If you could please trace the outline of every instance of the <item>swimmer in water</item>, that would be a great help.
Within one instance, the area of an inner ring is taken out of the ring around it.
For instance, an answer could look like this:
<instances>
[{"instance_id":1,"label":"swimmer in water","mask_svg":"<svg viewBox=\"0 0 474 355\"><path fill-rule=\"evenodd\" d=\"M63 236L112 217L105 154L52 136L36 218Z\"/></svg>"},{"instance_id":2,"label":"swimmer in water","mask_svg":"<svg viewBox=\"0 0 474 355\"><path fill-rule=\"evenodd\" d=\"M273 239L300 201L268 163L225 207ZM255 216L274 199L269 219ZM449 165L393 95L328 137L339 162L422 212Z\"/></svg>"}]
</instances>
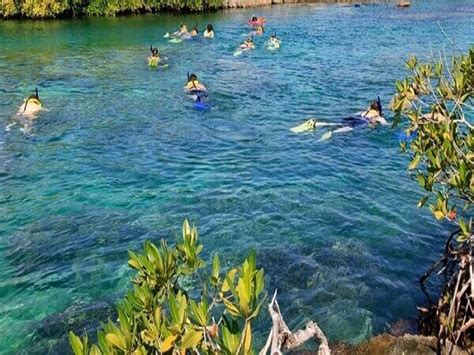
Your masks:
<instances>
[{"instance_id":1,"label":"swimmer in water","mask_svg":"<svg viewBox=\"0 0 474 355\"><path fill-rule=\"evenodd\" d=\"M322 136L320 140L326 140L332 137L332 133L341 133L351 131L355 127L363 125L368 125L373 127L379 124L383 125L387 125L387 122L382 115L382 107L380 101L380 97L376 101L372 102L366 110L350 117L344 118L341 123L334 123L322 122L315 119L311 119L297 126L290 129L292 132L299 133L316 129L317 127L328 126L337 126L336 130L328 131Z\"/></svg>"},{"instance_id":2,"label":"swimmer in water","mask_svg":"<svg viewBox=\"0 0 474 355\"><path fill-rule=\"evenodd\" d=\"M264 31L264 27L259 25L260 26L257 26L255 31L254 34L257 35L263 35Z\"/></svg>"},{"instance_id":3,"label":"swimmer in water","mask_svg":"<svg viewBox=\"0 0 474 355\"><path fill-rule=\"evenodd\" d=\"M281 44L281 41L278 37L277 39L276 33L273 33L267 41L266 44L267 47L274 48L279 48Z\"/></svg>"},{"instance_id":4,"label":"swimmer in water","mask_svg":"<svg viewBox=\"0 0 474 355\"><path fill-rule=\"evenodd\" d=\"M203 36L206 38L210 38L208 39L214 38L214 29L212 24L208 24L205 31L204 30Z\"/></svg>"},{"instance_id":5,"label":"swimmer in water","mask_svg":"<svg viewBox=\"0 0 474 355\"><path fill-rule=\"evenodd\" d=\"M178 34L179 35L181 36L189 33L186 25L185 24L181 24L179 29Z\"/></svg>"},{"instance_id":6,"label":"swimmer in water","mask_svg":"<svg viewBox=\"0 0 474 355\"><path fill-rule=\"evenodd\" d=\"M196 92L203 92L207 91L206 87L198 81L198 78L196 74L192 74L188 76L188 80L187 83L184 88L187 92L191 93Z\"/></svg>"},{"instance_id":7,"label":"swimmer in water","mask_svg":"<svg viewBox=\"0 0 474 355\"><path fill-rule=\"evenodd\" d=\"M18 113L19 116L23 116L32 119L36 118L36 114L43 109L42 103L39 97L38 89L36 87L35 89L35 93L29 96L20 107Z\"/></svg>"},{"instance_id":8,"label":"swimmer in water","mask_svg":"<svg viewBox=\"0 0 474 355\"><path fill-rule=\"evenodd\" d=\"M199 36L198 35L199 31L197 25L197 23L193 28L191 32L190 33L191 37Z\"/></svg>"},{"instance_id":9,"label":"swimmer in water","mask_svg":"<svg viewBox=\"0 0 474 355\"><path fill-rule=\"evenodd\" d=\"M253 38L250 37L246 39L242 45L241 43L240 49L242 50L246 50L255 49L255 44L254 46Z\"/></svg>"}]
</instances>

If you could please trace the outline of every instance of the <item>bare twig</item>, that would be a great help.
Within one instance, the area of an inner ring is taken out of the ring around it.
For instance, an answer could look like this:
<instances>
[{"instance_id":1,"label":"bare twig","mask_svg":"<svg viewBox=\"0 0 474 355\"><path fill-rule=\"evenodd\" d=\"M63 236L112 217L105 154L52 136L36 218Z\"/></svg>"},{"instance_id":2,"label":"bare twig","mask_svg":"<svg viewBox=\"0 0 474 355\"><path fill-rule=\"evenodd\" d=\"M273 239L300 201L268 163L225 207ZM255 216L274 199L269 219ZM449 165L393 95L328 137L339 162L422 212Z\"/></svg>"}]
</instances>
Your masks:
<instances>
[{"instance_id":1,"label":"bare twig","mask_svg":"<svg viewBox=\"0 0 474 355\"><path fill-rule=\"evenodd\" d=\"M474 318L473 318L468 321L461 327L460 332L463 333L467 331L469 329L473 327L474 327Z\"/></svg>"},{"instance_id":2,"label":"bare twig","mask_svg":"<svg viewBox=\"0 0 474 355\"><path fill-rule=\"evenodd\" d=\"M273 327L270 331L266 342L265 345L259 353L259 355L265 355L270 347L272 343Z\"/></svg>"}]
</instances>

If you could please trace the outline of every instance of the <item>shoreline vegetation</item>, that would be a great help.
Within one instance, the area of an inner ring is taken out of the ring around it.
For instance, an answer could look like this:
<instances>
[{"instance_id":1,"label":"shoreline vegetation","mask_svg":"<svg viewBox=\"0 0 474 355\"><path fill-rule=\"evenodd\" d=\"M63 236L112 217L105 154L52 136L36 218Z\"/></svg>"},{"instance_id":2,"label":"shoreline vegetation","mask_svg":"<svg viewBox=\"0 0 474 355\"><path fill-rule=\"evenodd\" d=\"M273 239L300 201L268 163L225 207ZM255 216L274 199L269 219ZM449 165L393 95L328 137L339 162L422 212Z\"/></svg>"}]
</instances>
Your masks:
<instances>
[{"instance_id":1,"label":"shoreline vegetation","mask_svg":"<svg viewBox=\"0 0 474 355\"><path fill-rule=\"evenodd\" d=\"M3 0L0 4L0 19L58 19L89 17L94 16L115 16L164 12L187 13L212 12L225 9L238 8L246 8L266 6L277 4L345 4L378 3L383 1L371 0L178 0L128 0L124 1L114 0Z\"/></svg>"}]
</instances>

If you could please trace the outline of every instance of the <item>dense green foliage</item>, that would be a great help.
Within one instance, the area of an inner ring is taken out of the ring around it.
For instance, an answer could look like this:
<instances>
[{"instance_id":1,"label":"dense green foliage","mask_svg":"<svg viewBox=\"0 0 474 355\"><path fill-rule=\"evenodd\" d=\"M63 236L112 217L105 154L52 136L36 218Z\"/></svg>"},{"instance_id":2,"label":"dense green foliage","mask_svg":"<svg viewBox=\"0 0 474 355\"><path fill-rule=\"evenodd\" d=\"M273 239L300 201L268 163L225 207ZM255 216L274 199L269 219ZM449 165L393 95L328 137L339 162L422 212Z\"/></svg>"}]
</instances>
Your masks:
<instances>
[{"instance_id":1,"label":"dense green foliage","mask_svg":"<svg viewBox=\"0 0 474 355\"><path fill-rule=\"evenodd\" d=\"M171 248L163 239L158 247L150 242L145 242L143 254L129 252L129 265L138 272L133 280L134 288L118 306L118 322L109 321L98 334L98 344L90 345L86 334L82 339L70 332L70 343L75 355L104 354L156 354L160 353L175 354L204 353L247 354L252 352L252 325L265 299L264 292L264 269L257 270L255 253L251 254L239 268L233 268L223 275L221 271L219 258L215 254L208 274L204 273L205 262L199 257L203 247L197 241L197 228L192 229L186 220L183 225L182 241Z\"/></svg>"},{"instance_id":2,"label":"dense green foliage","mask_svg":"<svg viewBox=\"0 0 474 355\"><path fill-rule=\"evenodd\" d=\"M119 14L149 12L154 12L162 10L187 11L198 11L213 10L222 8L223 0L2 0L0 3L0 16L5 18L14 17L41 18L82 16L115 15Z\"/></svg>"},{"instance_id":3,"label":"dense green foliage","mask_svg":"<svg viewBox=\"0 0 474 355\"><path fill-rule=\"evenodd\" d=\"M440 55L440 59L425 63L419 63L416 57L412 57L406 64L412 75L396 83L397 93L393 102L393 109L396 114L395 126L401 121L408 125L407 134L417 134L411 143L402 142L402 150L412 153L412 160L409 165L409 170L413 172L419 184L427 193L419 203L420 208L431 198L430 208L437 220L447 219L457 224L461 232L458 241L466 241L472 234L472 205L474 201L474 102L474 46L468 53L448 60L445 55Z\"/></svg>"}]
</instances>

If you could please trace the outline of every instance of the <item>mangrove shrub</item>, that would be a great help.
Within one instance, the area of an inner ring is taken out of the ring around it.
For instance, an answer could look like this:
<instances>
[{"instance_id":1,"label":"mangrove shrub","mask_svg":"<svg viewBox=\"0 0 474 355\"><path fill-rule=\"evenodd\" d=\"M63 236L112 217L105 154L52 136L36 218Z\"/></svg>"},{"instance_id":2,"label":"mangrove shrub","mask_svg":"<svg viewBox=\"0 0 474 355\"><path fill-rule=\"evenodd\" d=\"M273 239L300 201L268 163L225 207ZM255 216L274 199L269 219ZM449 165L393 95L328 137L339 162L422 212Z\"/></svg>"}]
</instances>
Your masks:
<instances>
[{"instance_id":1,"label":"mangrove shrub","mask_svg":"<svg viewBox=\"0 0 474 355\"><path fill-rule=\"evenodd\" d=\"M426 194L417 205L421 207L428 203L432 213L437 220L447 221L453 225L453 231L446 242L443 257L420 279L422 283L436 270L445 276L439 300L434 307L434 314L436 321L434 332L444 347L453 344L468 347L474 338L474 247L473 224L474 180L474 46L466 54L448 56L442 52L438 59L434 58L423 64L414 56L405 63L411 74L406 79L396 82L397 93L392 103L392 108L396 115L394 125L401 123L405 125L406 131L401 144L402 150L410 154L411 158L408 168Z\"/></svg>"},{"instance_id":2,"label":"mangrove shrub","mask_svg":"<svg viewBox=\"0 0 474 355\"><path fill-rule=\"evenodd\" d=\"M474 109L473 105L474 87L474 46L466 54L452 57L450 65L445 57L439 60L421 64L416 57L410 58L405 65L413 74L401 81L396 82L397 93L393 102L393 109L396 113L395 126L401 121L407 124L406 137L415 137L410 141L401 142L403 151L408 151L413 156L408 168L414 175L420 186L427 192L418 204L420 208L430 200L430 209L437 220L447 219L458 225L461 230L459 242L466 241L472 234L472 205L474 201Z\"/></svg>"},{"instance_id":3,"label":"mangrove shrub","mask_svg":"<svg viewBox=\"0 0 474 355\"><path fill-rule=\"evenodd\" d=\"M158 246L150 242L145 242L143 253L129 252L129 266L137 272L132 281L134 286L118 306L118 321L109 320L97 334L97 344L90 344L87 335L80 337L70 332L69 337L71 347L75 355L119 354L198 353L249 354L253 348L253 324L265 299L264 286L264 270L256 268L256 256L253 251L239 268L232 268L225 273L221 270L219 257L215 255L209 268L200 257L203 247L198 241L198 231L185 220L182 229L182 240L174 246L169 246L163 239Z\"/></svg>"}]
</instances>

